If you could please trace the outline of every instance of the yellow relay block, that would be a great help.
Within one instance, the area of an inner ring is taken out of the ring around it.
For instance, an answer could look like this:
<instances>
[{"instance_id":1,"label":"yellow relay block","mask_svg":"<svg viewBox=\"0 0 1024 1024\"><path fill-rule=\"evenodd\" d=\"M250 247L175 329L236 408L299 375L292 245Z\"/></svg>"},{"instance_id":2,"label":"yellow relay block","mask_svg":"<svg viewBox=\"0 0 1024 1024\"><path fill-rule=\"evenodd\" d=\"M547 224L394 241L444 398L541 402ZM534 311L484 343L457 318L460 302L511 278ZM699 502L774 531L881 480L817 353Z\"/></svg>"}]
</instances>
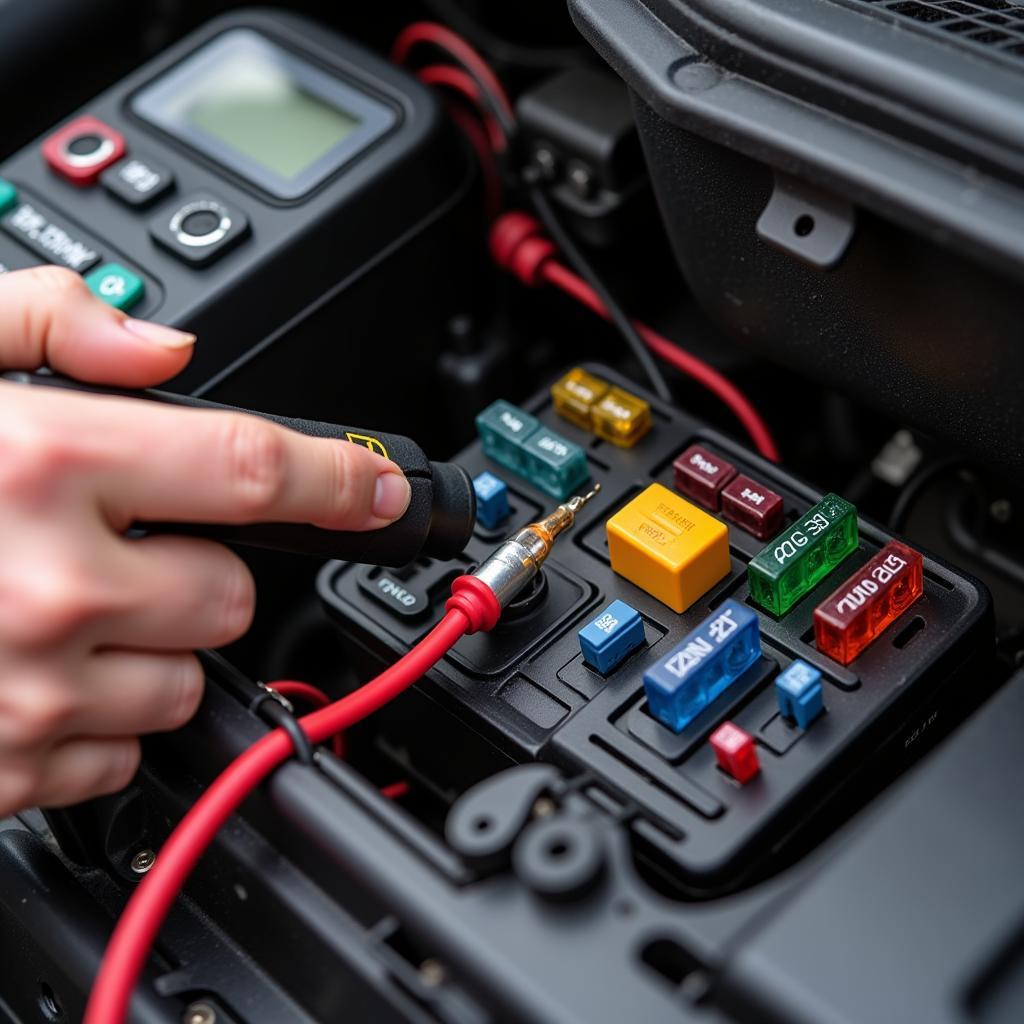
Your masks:
<instances>
[{"instance_id":1,"label":"yellow relay block","mask_svg":"<svg viewBox=\"0 0 1024 1024\"><path fill-rule=\"evenodd\" d=\"M731 567L727 527L707 513L660 484L652 484L615 514L606 524L612 569L677 612L683 612L729 573Z\"/></svg>"}]
</instances>

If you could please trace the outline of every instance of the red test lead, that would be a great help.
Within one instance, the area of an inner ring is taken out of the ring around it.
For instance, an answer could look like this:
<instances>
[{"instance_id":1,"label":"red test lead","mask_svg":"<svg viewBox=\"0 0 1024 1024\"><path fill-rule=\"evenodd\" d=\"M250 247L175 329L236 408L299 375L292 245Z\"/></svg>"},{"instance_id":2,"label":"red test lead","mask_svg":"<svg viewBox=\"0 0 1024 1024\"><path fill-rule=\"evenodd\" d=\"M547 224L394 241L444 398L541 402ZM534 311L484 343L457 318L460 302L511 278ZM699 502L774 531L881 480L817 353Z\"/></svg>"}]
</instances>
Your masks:
<instances>
[{"instance_id":1,"label":"red test lead","mask_svg":"<svg viewBox=\"0 0 1024 1024\"><path fill-rule=\"evenodd\" d=\"M287 733L279 727L248 748L215 779L181 821L158 853L157 861L130 898L111 937L87 1005L84 1024L122 1024L126 1019L131 995L163 921L202 854L214 840L217 832L247 796L294 751ZM343 698L298 720L312 743L319 743L348 729L405 691L442 658L464 634L493 629L506 607L539 572L559 534L572 527L577 513L600 488L598 484L590 493L567 500L542 519L517 531L497 548L472 574L456 578L441 621L406 655L367 684Z\"/></svg>"}]
</instances>

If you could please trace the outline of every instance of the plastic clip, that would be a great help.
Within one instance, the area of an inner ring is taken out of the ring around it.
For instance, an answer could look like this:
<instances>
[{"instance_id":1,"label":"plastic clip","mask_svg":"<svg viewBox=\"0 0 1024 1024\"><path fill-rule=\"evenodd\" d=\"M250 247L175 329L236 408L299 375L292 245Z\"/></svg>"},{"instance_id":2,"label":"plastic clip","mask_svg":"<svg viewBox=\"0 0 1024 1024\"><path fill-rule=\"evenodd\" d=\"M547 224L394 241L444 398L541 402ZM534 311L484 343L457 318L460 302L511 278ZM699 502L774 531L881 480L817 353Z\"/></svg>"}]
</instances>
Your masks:
<instances>
[{"instance_id":1,"label":"plastic clip","mask_svg":"<svg viewBox=\"0 0 1024 1024\"><path fill-rule=\"evenodd\" d=\"M295 758L303 765L312 765L314 760L314 750L312 744L293 713L289 702L273 690L260 684L262 692L253 699L248 709L274 726L281 728L287 733L293 748Z\"/></svg>"}]
</instances>

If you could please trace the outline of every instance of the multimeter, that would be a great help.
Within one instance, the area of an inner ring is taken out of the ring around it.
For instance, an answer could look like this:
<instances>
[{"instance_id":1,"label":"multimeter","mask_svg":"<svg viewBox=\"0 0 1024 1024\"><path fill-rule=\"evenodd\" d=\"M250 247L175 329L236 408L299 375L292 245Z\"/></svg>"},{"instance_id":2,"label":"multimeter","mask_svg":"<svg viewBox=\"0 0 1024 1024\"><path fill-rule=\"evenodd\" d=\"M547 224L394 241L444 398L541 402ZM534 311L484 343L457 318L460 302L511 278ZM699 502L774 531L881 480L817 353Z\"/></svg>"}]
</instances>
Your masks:
<instances>
[{"instance_id":1,"label":"multimeter","mask_svg":"<svg viewBox=\"0 0 1024 1024\"><path fill-rule=\"evenodd\" d=\"M369 348L366 324L399 312L384 308L364 279L416 240L443 237L442 220L465 192L471 171L433 96L414 79L362 48L305 19L284 12L243 10L210 22L99 96L53 131L0 164L0 270L51 262L79 272L99 298L134 315L190 330L200 337L191 365L171 384L172 390L235 400L222 385L259 361L264 380L240 396L248 404L286 401L290 394L304 415L325 413L311 408L306 391L332 376L337 392L344 390L351 347ZM314 334L295 347L296 325L316 314L319 318ZM410 372L433 355L419 350L408 323ZM268 359L268 350L282 340L287 354ZM387 370L393 388L400 360L389 359ZM321 311L332 301L340 312L325 321ZM420 324L429 316L421 303L416 312ZM359 341L348 345L346 335L363 331Z\"/></svg>"}]
</instances>

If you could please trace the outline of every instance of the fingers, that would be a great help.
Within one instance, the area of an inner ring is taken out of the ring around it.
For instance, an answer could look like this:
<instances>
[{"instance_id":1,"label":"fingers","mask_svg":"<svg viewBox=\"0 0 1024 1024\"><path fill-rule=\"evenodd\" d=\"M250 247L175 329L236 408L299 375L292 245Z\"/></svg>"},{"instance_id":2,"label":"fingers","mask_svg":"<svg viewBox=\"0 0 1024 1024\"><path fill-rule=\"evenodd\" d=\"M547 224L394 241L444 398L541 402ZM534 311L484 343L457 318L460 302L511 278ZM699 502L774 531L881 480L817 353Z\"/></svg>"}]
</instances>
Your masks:
<instances>
[{"instance_id":1,"label":"fingers","mask_svg":"<svg viewBox=\"0 0 1024 1024\"><path fill-rule=\"evenodd\" d=\"M35 369L44 365L84 381L134 387L148 386L168 379L184 369L191 355L194 336L163 326L129 318L92 295L84 281L71 270L46 265L0 276L0 369Z\"/></svg>"},{"instance_id":2,"label":"fingers","mask_svg":"<svg viewBox=\"0 0 1024 1024\"><path fill-rule=\"evenodd\" d=\"M311 438L250 415L157 406L108 399L94 415L103 415L111 442L100 485L103 507L117 524L150 520L231 523L268 522L309 523L330 529L363 530L383 527L405 513L412 492L397 465L358 445L331 439Z\"/></svg>"},{"instance_id":3,"label":"fingers","mask_svg":"<svg viewBox=\"0 0 1024 1024\"><path fill-rule=\"evenodd\" d=\"M204 691L204 674L196 655L185 653L150 653L131 651L108 650L96 653L90 659L76 688L75 703L62 723L61 736L122 737L169 731L180 727L190 720L197 710Z\"/></svg>"},{"instance_id":4,"label":"fingers","mask_svg":"<svg viewBox=\"0 0 1024 1024\"><path fill-rule=\"evenodd\" d=\"M115 792L128 785L138 768L140 757L139 740L132 738L100 739L69 739L53 749L40 767L39 775L34 784L30 802L21 806L33 804L44 807L67 806L89 798Z\"/></svg>"},{"instance_id":5,"label":"fingers","mask_svg":"<svg viewBox=\"0 0 1024 1024\"><path fill-rule=\"evenodd\" d=\"M117 607L111 607L93 629L96 641L104 646L144 650L179 651L222 646L240 637L250 626L255 608L255 583L245 563L228 549L209 541L168 536L156 536L124 542L115 571L120 581Z\"/></svg>"}]
</instances>

